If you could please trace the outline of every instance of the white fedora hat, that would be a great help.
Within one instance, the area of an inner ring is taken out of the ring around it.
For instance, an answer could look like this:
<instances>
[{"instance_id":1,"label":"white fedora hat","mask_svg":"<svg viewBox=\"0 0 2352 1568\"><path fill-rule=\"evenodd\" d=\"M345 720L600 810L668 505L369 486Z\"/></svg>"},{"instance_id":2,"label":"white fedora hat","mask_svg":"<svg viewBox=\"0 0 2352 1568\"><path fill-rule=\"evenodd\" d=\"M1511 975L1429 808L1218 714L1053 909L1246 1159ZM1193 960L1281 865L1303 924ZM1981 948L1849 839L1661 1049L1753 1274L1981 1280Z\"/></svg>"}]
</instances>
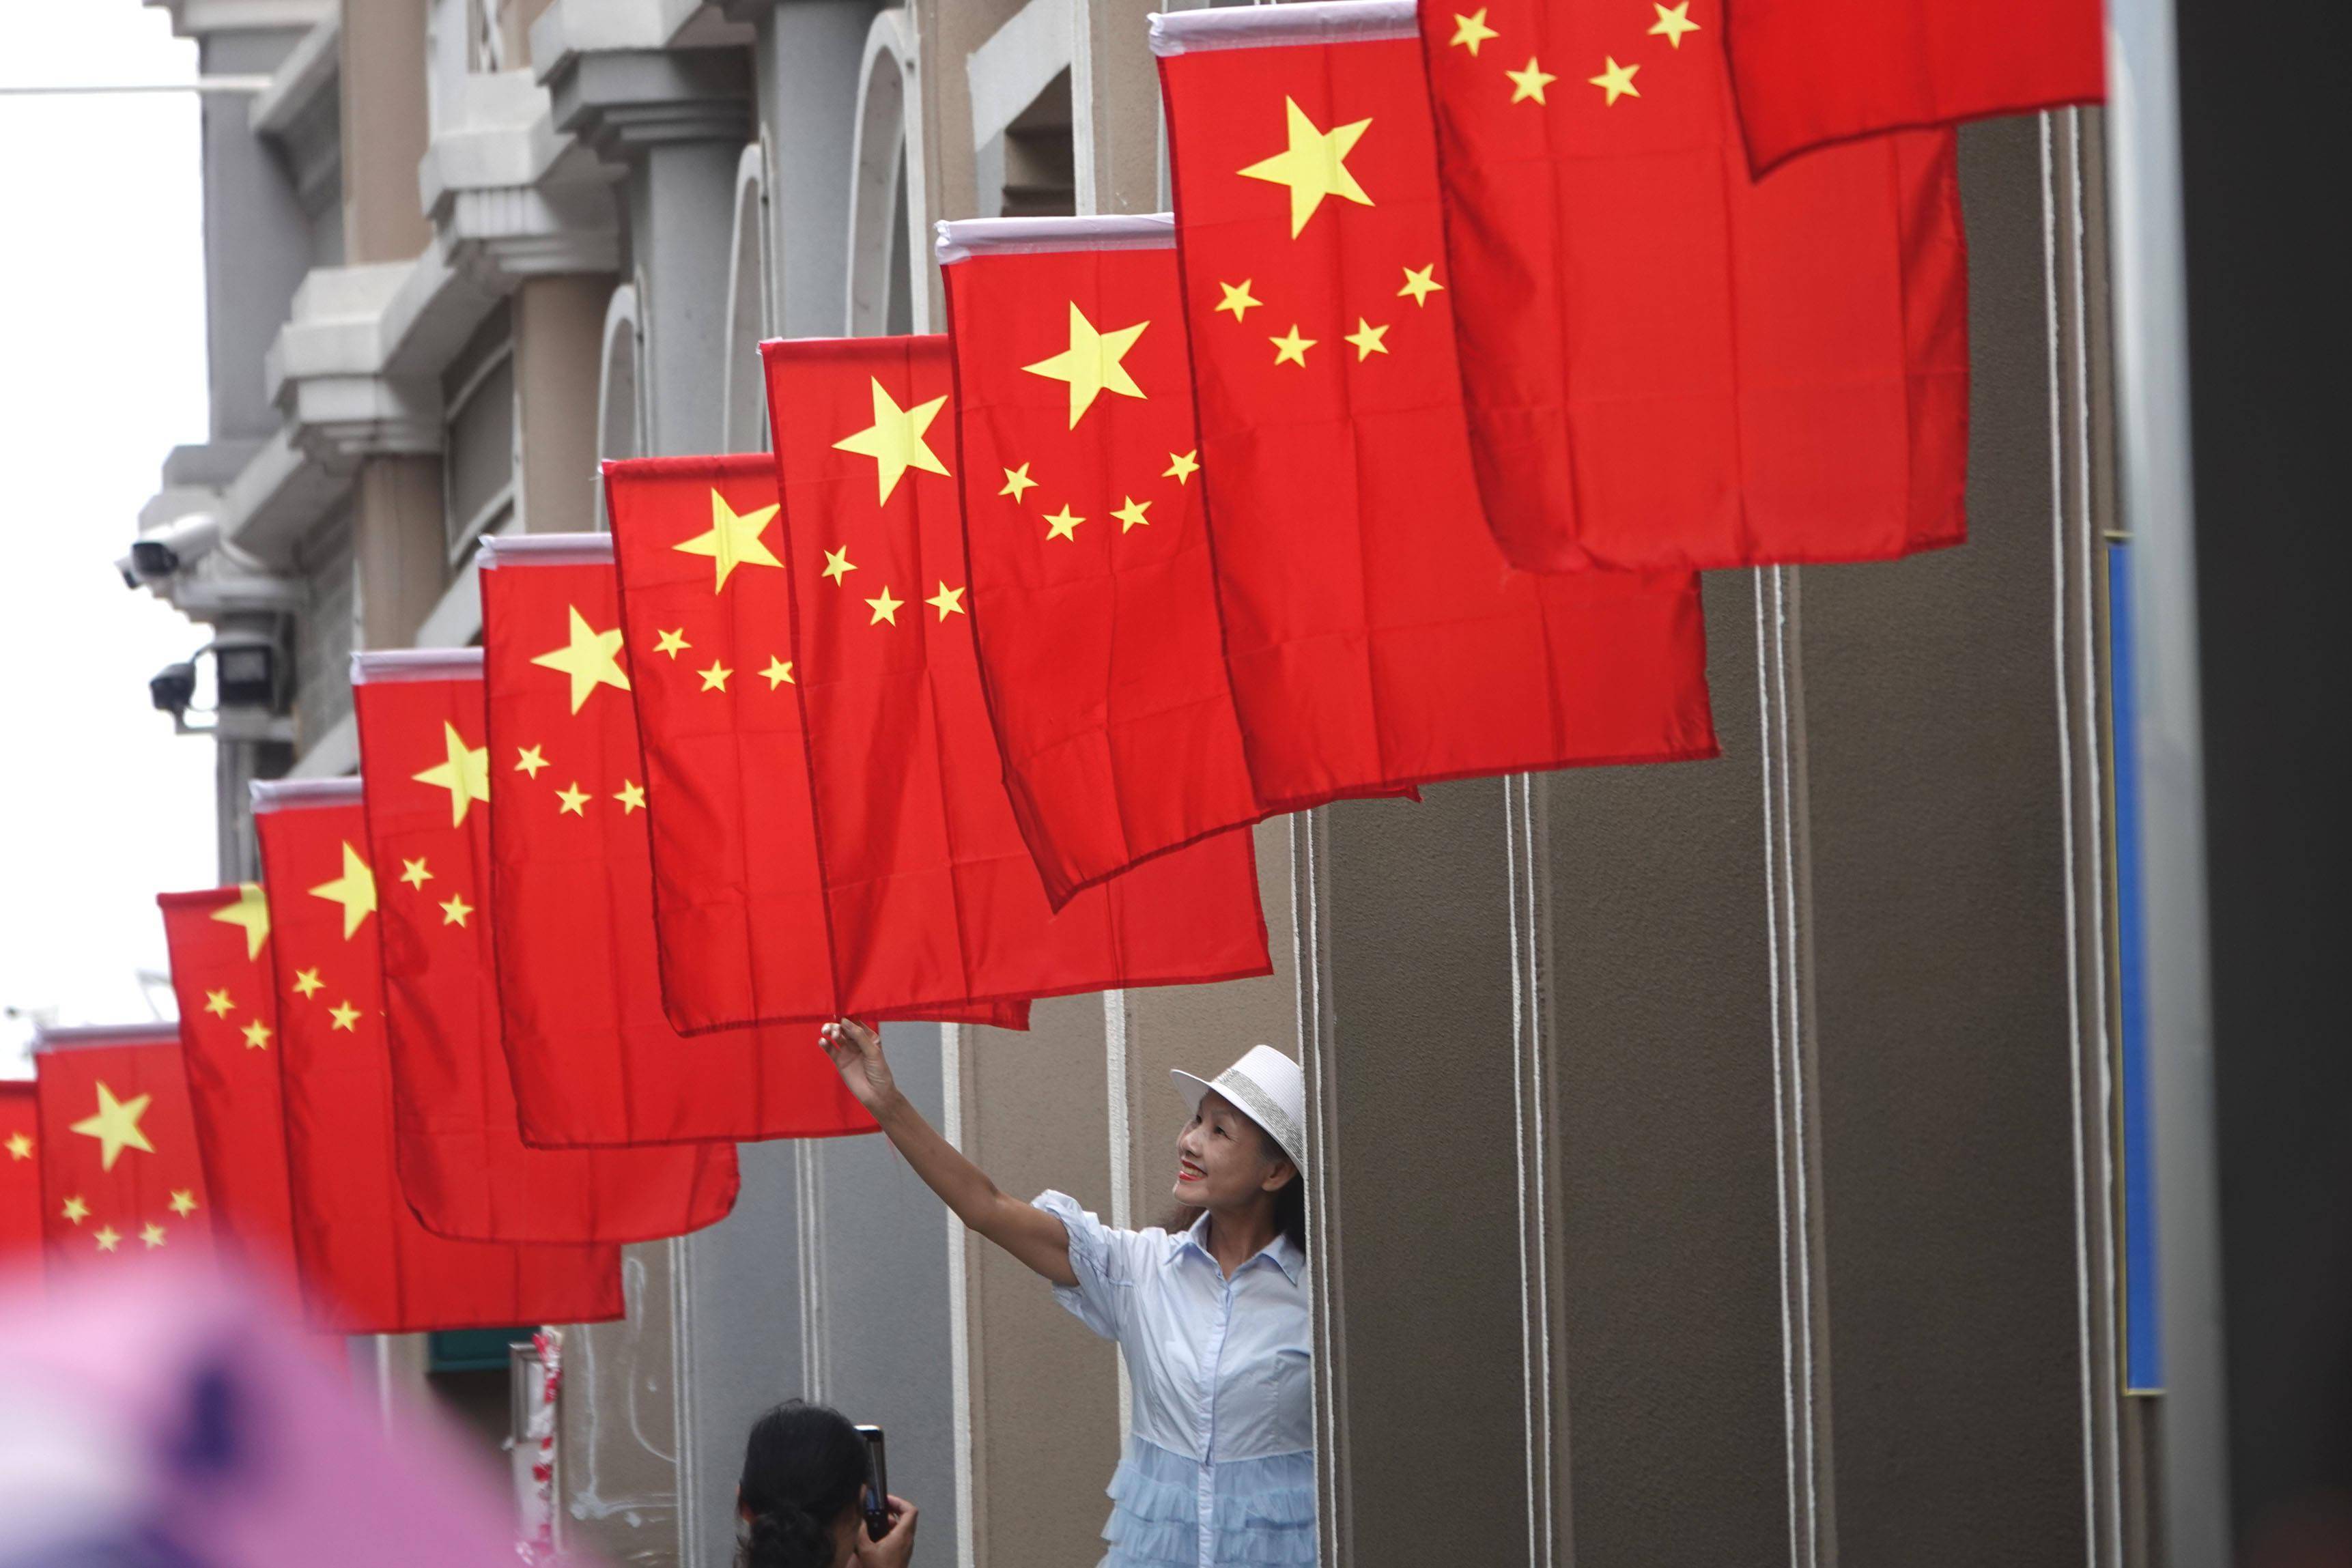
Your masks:
<instances>
[{"instance_id":1,"label":"white fedora hat","mask_svg":"<svg viewBox=\"0 0 2352 1568\"><path fill-rule=\"evenodd\" d=\"M1179 1070L1171 1070L1171 1081L1187 1103L1196 1111L1204 1093L1214 1091L1268 1133L1303 1176L1307 1168L1304 1140L1304 1085L1302 1071L1297 1061L1269 1045L1258 1044L1212 1082Z\"/></svg>"}]
</instances>

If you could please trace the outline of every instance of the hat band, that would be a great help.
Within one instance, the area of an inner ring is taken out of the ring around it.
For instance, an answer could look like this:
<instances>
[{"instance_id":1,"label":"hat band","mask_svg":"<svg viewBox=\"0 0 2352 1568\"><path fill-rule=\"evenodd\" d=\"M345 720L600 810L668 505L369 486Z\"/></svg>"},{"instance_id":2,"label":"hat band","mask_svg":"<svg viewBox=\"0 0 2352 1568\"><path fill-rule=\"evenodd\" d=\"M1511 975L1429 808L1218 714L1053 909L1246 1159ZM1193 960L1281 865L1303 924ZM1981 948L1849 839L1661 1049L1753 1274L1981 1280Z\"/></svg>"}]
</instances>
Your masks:
<instances>
[{"instance_id":1,"label":"hat band","mask_svg":"<svg viewBox=\"0 0 2352 1568\"><path fill-rule=\"evenodd\" d=\"M1274 1137L1287 1157L1304 1173L1303 1141L1295 1120L1273 1102L1254 1080L1229 1067L1211 1086L1240 1107Z\"/></svg>"}]
</instances>

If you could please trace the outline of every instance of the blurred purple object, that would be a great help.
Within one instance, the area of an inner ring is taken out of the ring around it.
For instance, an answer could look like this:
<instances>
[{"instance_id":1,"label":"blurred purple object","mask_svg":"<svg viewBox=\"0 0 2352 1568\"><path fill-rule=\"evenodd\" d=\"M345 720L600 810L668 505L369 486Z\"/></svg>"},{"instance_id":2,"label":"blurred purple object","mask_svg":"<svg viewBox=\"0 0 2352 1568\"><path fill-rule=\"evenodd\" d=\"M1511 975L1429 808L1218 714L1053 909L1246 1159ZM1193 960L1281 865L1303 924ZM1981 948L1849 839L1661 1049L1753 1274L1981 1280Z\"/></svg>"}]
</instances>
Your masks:
<instances>
[{"instance_id":1,"label":"blurred purple object","mask_svg":"<svg viewBox=\"0 0 2352 1568\"><path fill-rule=\"evenodd\" d=\"M314 1359L323 1345L277 1303L209 1274L145 1272L133 1283L79 1280L45 1289L21 1276L0 1287L0 1568L284 1568L331 1562L341 1568L515 1568L511 1511L425 1415L395 1416L394 1431L338 1368Z\"/></svg>"}]
</instances>

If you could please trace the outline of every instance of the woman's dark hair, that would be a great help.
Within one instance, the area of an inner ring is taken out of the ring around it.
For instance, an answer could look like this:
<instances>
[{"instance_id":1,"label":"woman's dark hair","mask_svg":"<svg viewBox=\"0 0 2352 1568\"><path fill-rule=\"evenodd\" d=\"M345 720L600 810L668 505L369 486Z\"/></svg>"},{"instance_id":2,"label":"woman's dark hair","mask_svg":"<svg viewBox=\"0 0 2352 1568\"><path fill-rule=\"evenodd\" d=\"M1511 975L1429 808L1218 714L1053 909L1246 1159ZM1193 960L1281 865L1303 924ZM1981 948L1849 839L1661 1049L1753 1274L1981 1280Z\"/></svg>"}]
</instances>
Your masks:
<instances>
[{"instance_id":1,"label":"woman's dark hair","mask_svg":"<svg viewBox=\"0 0 2352 1568\"><path fill-rule=\"evenodd\" d=\"M1304 1252L1307 1239L1306 1176L1294 1165L1294 1176L1274 1193L1274 1220L1276 1231ZM1195 1224L1204 1210L1198 1207L1176 1203L1161 1225L1171 1236ZM1270 1134L1261 1127L1256 1130L1269 1156L1288 1159L1288 1155Z\"/></svg>"},{"instance_id":2,"label":"woman's dark hair","mask_svg":"<svg viewBox=\"0 0 2352 1568\"><path fill-rule=\"evenodd\" d=\"M847 1418L829 1407L793 1400L769 1410L755 1422L749 1435L739 1488L739 1510L750 1523L741 1558L744 1568L830 1568L834 1559L833 1524L857 1501L866 1477L866 1445Z\"/></svg>"}]
</instances>

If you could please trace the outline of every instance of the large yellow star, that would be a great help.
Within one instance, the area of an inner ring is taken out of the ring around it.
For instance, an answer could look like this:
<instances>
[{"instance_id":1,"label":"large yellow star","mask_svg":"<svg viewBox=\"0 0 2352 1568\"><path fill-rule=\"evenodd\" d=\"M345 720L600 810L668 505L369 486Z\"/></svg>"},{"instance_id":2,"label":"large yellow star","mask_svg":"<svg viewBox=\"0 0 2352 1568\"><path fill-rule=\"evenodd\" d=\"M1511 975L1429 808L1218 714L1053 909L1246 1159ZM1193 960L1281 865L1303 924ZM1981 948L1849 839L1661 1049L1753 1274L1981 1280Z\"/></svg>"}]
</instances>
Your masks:
<instances>
[{"instance_id":1,"label":"large yellow star","mask_svg":"<svg viewBox=\"0 0 2352 1568\"><path fill-rule=\"evenodd\" d=\"M236 901L213 912L210 919L242 927L246 932L248 960L257 959L269 935L269 916L263 888L257 883L245 883L240 884Z\"/></svg>"},{"instance_id":2,"label":"large yellow star","mask_svg":"<svg viewBox=\"0 0 2352 1568\"><path fill-rule=\"evenodd\" d=\"M1465 47L1475 57L1482 43L1500 35L1486 25L1487 8L1482 7L1469 15L1456 14L1454 19L1457 25L1455 32L1449 40L1449 47Z\"/></svg>"},{"instance_id":3,"label":"large yellow star","mask_svg":"<svg viewBox=\"0 0 2352 1568\"><path fill-rule=\"evenodd\" d=\"M175 1189L171 1190L167 1206L178 1216L184 1218L198 1207L197 1200L194 1197L192 1189Z\"/></svg>"},{"instance_id":4,"label":"large yellow star","mask_svg":"<svg viewBox=\"0 0 2352 1568\"><path fill-rule=\"evenodd\" d=\"M961 600L966 589L960 587L950 588L944 580L940 580L938 593L924 601L937 611L940 622L944 622L950 614L966 614Z\"/></svg>"},{"instance_id":5,"label":"large yellow star","mask_svg":"<svg viewBox=\"0 0 2352 1568\"><path fill-rule=\"evenodd\" d=\"M267 1050L273 1031L268 1025L257 1019L249 1021L243 1030L243 1037L248 1049Z\"/></svg>"},{"instance_id":6,"label":"large yellow star","mask_svg":"<svg viewBox=\"0 0 2352 1568\"><path fill-rule=\"evenodd\" d=\"M1098 395L1105 391L1140 400L1148 397L1123 366L1122 360L1150 324L1148 320L1106 333L1097 329L1073 300L1068 307L1069 345L1066 350L1045 360L1023 367L1026 372L1067 382L1069 391L1069 427L1074 428Z\"/></svg>"},{"instance_id":7,"label":"large yellow star","mask_svg":"<svg viewBox=\"0 0 2352 1568\"><path fill-rule=\"evenodd\" d=\"M12 1160L29 1160L33 1151L33 1142L29 1135L20 1131L11 1134L5 1142L5 1148Z\"/></svg>"},{"instance_id":8,"label":"large yellow star","mask_svg":"<svg viewBox=\"0 0 2352 1568\"><path fill-rule=\"evenodd\" d=\"M1296 239L1326 196L1337 196L1367 206L1374 204L1343 162L1372 121L1368 118L1322 132L1293 99L1286 97L1287 146L1284 152L1237 171L1242 176L1286 185L1290 191L1291 233Z\"/></svg>"},{"instance_id":9,"label":"large yellow star","mask_svg":"<svg viewBox=\"0 0 2352 1568\"><path fill-rule=\"evenodd\" d=\"M102 1169L110 1172L125 1147L152 1153L153 1147L140 1127L140 1119L151 1103L152 1095L142 1093L121 1102L102 1080L96 1083L97 1109L94 1114L70 1125L69 1131L96 1139L100 1143Z\"/></svg>"},{"instance_id":10,"label":"large yellow star","mask_svg":"<svg viewBox=\"0 0 2352 1568\"><path fill-rule=\"evenodd\" d=\"M571 712L576 714L599 685L610 685L625 692L631 689L629 679L614 657L621 648L624 635L619 629L603 632L594 631L574 605L569 608L569 640L566 645L534 657L530 663L566 674L571 679L570 694ZM721 564L722 582L726 566Z\"/></svg>"},{"instance_id":11,"label":"large yellow star","mask_svg":"<svg viewBox=\"0 0 2352 1568\"><path fill-rule=\"evenodd\" d=\"M208 991L203 1010L214 1017L224 1017L234 1010L235 1005L230 993L226 988Z\"/></svg>"},{"instance_id":12,"label":"large yellow star","mask_svg":"<svg viewBox=\"0 0 2352 1568\"><path fill-rule=\"evenodd\" d=\"M475 800L487 801L489 792L489 771L487 747L468 747L452 722L445 721L445 761L412 775L413 780L449 790L453 827L463 824Z\"/></svg>"},{"instance_id":13,"label":"large yellow star","mask_svg":"<svg viewBox=\"0 0 2352 1568\"><path fill-rule=\"evenodd\" d=\"M1641 97L1640 91L1633 85L1633 78L1641 68L1638 64L1621 67L1612 57L1605 57L1604 73L1587 79L1589 84L1601 88L1606 95L1604 107L1612 107L1621 96ZM1538 101L1542 101L1539 87L1534 95ZM1514 102L1525 93L1515 94ZM1517 80L1517 73L1506 73L1512 75Z\"/></svg>"},{"instance_id":14,"label":"large yellow star","mask_svg":"<svg viewBox=\"0 0 2352 1568\"><path fill-rule=\"evenodd\" d=\"M377 909L376 887L372 870L347 841L342 843L342 873L339 878L309 889L310 894L339 904L343 909L343 936L347 941L356 933L367 916Z\"/></svg>"},{"instance_id":15,"label":"large yellow star","mask_svg":"<svg viewBox=\"0 0 2352 1568\"><path fill-rule=\"evenodd\" d=\"M947 402L943 395L908 409L900 409L877 379L870 378L874 424L834 443L834 448L873 458L877 464L877 501L887 503L904 474L909 467L941 476L950 473L924 441L923 435Z\"/></svg>"},{"instance_id":16,"label":"large yellow star","mask_svg":"<svg viewBox=\"0 0 2352 1568\"><path fill-rule=\"evenodd\" d=\"M1667 37L1671 47L1678 49L1683 36L1689 31L1699 30L1699 25L1688 18L1689 0L1684 0L1671 7L1654 1L1654 9L1657 16L1657 22L1646 31L1651 35L1662 35Z\"/></svg>"},{"instance_id":17,"label":"large yellow star","mask_svg":"<svg viewBox=\"0 0 2352 1568\"><path fill-rule=\"evenodd\" d=\"M782 564L767 548L761 536L781 508L772 504L739 516L714 487L710 493L712 525L709 531L672 547L676 551L714 558L716 575L714 592L722 591L733 570L740 564L781 568Z\"/></svg>"},{"instance_id":18,"label":"large yellow star","mask_svg":"<svg viewBox=\"0 0 2352 1568\"><path fill-rule=\"evenodd\" d=\"M1539 105L1547 103L1545 88L1558 79L1556 74L1544 72L1534 57L1530 57L1526 67L1520 70L1506 70L1504 74L1513 84L1512 104L1532 99ZM1609 63L1612 70L1616 69L1613 60ZM1601 78L1591 78L1597 82Z\"/></svg>"}]
</instances>

